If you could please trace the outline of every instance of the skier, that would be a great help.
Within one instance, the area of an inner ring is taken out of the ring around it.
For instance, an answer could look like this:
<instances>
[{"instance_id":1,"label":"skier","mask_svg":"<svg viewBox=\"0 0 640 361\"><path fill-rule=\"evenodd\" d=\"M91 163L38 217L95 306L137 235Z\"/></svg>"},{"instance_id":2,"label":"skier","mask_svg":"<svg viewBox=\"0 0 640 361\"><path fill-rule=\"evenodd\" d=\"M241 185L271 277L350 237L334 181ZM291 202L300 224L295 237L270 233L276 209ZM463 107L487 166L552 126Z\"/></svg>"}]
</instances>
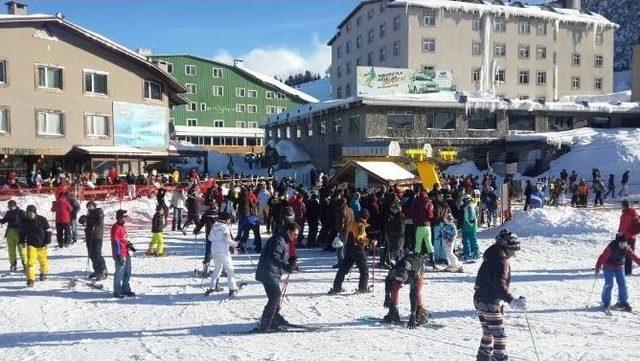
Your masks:
<instances>
[{"instance_id":1,"label":"skier","mask_svg":"<svg viewBox=\"0 0 640 361\"><path fill-rule=\"evenodd\" d=\"M156 211L152 219L152 237L147 250L147 255L162 256L164 253L164 245L163 230L165 226L164 220L164 216L165 209L160 205L156 205Z\"/></svg>"},{"instance_id":2,"label":"skier","mask_svg":"<svg viewBox=\"0 0 640 361\"><path fill-rule=\"evenodd\" d=\"M286 327L289 323L280 315L280 311L282 291L279 286L283 272L291 273L296 259L288 259L288 253L287 249L289 244L296 241L298 236L298 229L296 224L292 221L274 229L274 234L266 243L261 254L257 267L255 279L263 284L268 300L263 312L258 330L266 331L274 330L281 331L285 331Z\"/></svg>"},{"instance_id":3,"label":"skier","mask_svg":"<svg viewBox=\"0 0 640 361\"><path fill-rule=\"evenodd\" d=\"M347 241L344 247L345 251L344 257L339 267L333 283L333 287L327 294L335 294L343 292L342 284L346 275L354 264L357 266L360 274L357 293L369 293L368 282L369 271L366 257L366 249L369 245L370 241L365 230L368 226L369 210L363 209L360 213L358 218L355 222L351 222L348 227L347 236Z\"/></svg>"},{"instance_id":4,"label":"skier","mask_svg":"<svg viewBox=\"0 0 640 361\"><path fill-rule=\"evenodd\" d=\"M619 226L618 232L622 234L627 238L628 242L627 242L633 252L635 249L636 238L640 228L640 216L636 210L631 206L629 200L623 200L621 204L623 208ZM631 260L628 256L625 261L625 275L632 275L632 264Z\"/></svg>"},{"instance_id":5,"label":"skier","mask_svg":"<svg viewBox=\"0 0 640 361\"><path fill-rule=\"evenodd\" d=\"M504 312L502 302L507 302L512 309L527 310L526 297L514 298L509 291L511 272L509 261L520 249L520 243L517 239L517 235L504 228L495 238L496 242L485 251L482 264L479 268L475 284L474 303L483 332L480 347L476 357L477 361L494 361L507 360L508 357L505 352L506 346L506 336L504 326Z\"/></svg>"},{"instance_id":6,"label":"skier","mask_svg":"<svg viewBox=\"0 0 640 361\"><path fill-rule=\"evenodd\" d=\"M19 256L21 261L22 267L25 272L27 268L26 258L26 249L23 247L19 247L19 231L21 222L25 216L25 212L18 207L15 200L8 200L8 210L0 221L0 224L7 224L7 228L5 234L5 238L7 239L10 265L10 272L17 272L17 256Z\"/></svg>"},{"instance_id":7,"label":"skier","mask_svg":"<svg viewBox=\"0 0 640 361\"><path fill-rule=\"evenodd\" d=\"M260 235L260 225L262 225L259 219L254 210L252 210L250 214L246 217L242 218L238 225L238 232L236 240L239 244L238 249L241 253L246 253L246 243L248 239L250 230L253 232L253 238L254 248L257 253L260 253L262 248L262 241Z\"/></svg>"},{"instance_id":8,"label":"skier","mask_svg":"<svg viewBox=\"0 0 640 361\"><path fill-rule=\"evenodd\" d=\"M209 203L209 209L205 211L201 217L200 221L193 231L194 235L198 235L203 227L205 228L205 256L203 262L203 269L202 274L206 277L210 271L208 271L211 258L211 241L209 237L212 225L215 223L218 218L218 207L216 202Z\"/></svg>"},{"instance_id":9,"label":"skier","mask_svg":"<svg viewBox=\"0 0 640 361\"><path fill-rule=\"evenodd\" d=\"M594 202L594 206L598 206L598 203L601 207L603 204L603 197L602 197L605 187L604 183L602 181L598 175L594 180L593 183L593 187L592 185L595 195Z\"/></svg>"},{"instance_id":10,"label":"skier","mask_svg":"<svg viewBox=\"0 0 640 361\"><path fill-rule=\"evenodd\" d=\"M157 205L158 206L162 206L160 207L164 208L165 222L166 223L168 219L168 212L169 210L167 205L165 201L166 191L163 187L159 188L156 195Z\"/></svg>"},{"instance_id":11,"label":"skier","mask_svg":"<svg viewBox=\"0 0 640 361\"><path fill-rule=\"evenodd\" d=\"M427 320L431 315L424 307L422 301L422 286L424 282L424 258L419 254L409 253L398 262L389 272L385 280L385 296L384 307L389 308L388 314L384 316L383 321L387 323L401 324L398 307L399 290L406 284L410 285L410 299L411 311L409 320L407 327L412 329L427 322Z\"/></svg>"},{"instance_id":12,"label":"skier","mask_svg":"<svg viewBox=\"0 0 640 361\"><path fill-rule=\"evenodd\" d=\"M102 255L103 231L103 223L104 215L102 209L97 207L95 201L89 201L86 206L87 210L87 214L80 217L79 222L81 225L85 226L85 240L89 257L92 263L94 273L90 274L88 278L98 280L96 281L106 279L107 275L107 271L104 259Z\"/></svg>"},{"instance_id":13,"label":"skier","mask_svg":"<svg viewBox=\"0 0 640 361\"><path fill-rule=\"evenodd\" d=\"M197 225L198 221L198 202L197 204L198 192L196 183L192 184L187 193L186 205L187 209L187 219L184 224L182 230L184 235L186 235L186 228L192 224Z\"/></svg>"},{"instance_id":14,"label":"skier","mask_svg":"<svg viewBox=\"0 0 640 361\"><path fill-rule=\"evenodd\" d=\"M126 210L120 209L116 211L116 222L112 225L110 234L111 238L112 254L115 264L115 271L113 275L114 283L113 290L115 298L134 297L135 293L131 291L129 282L131 274L131 259L129 251L135 252L135 248L128 240L128 235L125 227L125 223L127 218Z\"/></svg>"},{"instance_id":15,"label":"skier","mask_svg":"<svg viewBox=\"0 0 640 361\"><path fill-rule=\"evenodd\" d=\"M170 204L173 209L172 226L172 231L176 230L181 231L182 229L182 213L185 206L185 201L186 195L183 188L180 186L178 186L175 191L174 191L170 200Z\"/></svg>"},{"instance_id":16,"label":"skier","mask_svg":"<svg viewBox=\"0 0 640 361\"><path fill-rule=\"evenodd\" d=\"M71 242L71 231L70 227L71 221L71 215L73 208L68 199L66 192L63 192L58 195L57 199L53 202L51 211L55 213L56 229L58 246L59 248L68 247Z\"/></svg>"},{"instance_id":17,"label":"skier","mask_svg":"<svg viewBox=\"0 0 640 361\"><path fill-rule=\"evenodd\" d=\"M602 306L607 312L610 308L622 310L628 312L632 311L631 307L628 302L628 294L624 270L625 262L625 258L633 260L635 263L640 264L640 259L633 251L628 243L628 239L625 235L618 233L615 240L610 242L603 252L599 257L595 267L595 275L598 276L601 268L604 268L604 273L605 283L602 293ZM610 305L614 277L618 286L618 303L612 307Z\"/></svg>"},{"instance_id":18,"label":"skier","mask_svg":"<svg viewBox=\"0 0 640 361\"><path fill-rule=\"evenodd\" d=\"M389 208L386 228L387 244L389 248L389 253L394 265L397 265L403 257L404 251L404 241L405 223L406 219L402 211L402 207L399 200L394 195L395 199Z\"/></svg>"},{"instance_id":19,"label":"skier","mask_svg":"<svg viewBox=\"0 0 640 361\"><path fill-rule=\"evenodd\" d=\"M40 273L39 277L40 281L44 281L49 271L49 263L47 257L47 251L46 247L51 241L51 231L48 222L45 217L38 215L35 205L29 205L26 209L26 217L22 220L19 230L19 247L26 248L27 260L27 270L26 275L28 287L33 287L35 281L36 263L40 265Z\"/></svg>"},{"instance_id":20,"label":"skier","mask_svg":"<svg viewBox=\"0 0 640 361\"><path fill-rule=\"evenodd\" d=\"M463 256L464 260L472 260L480 257L479 249L476 237L477 227L477 220L475 206L471 201L471 197L465 194L462 198L463 205L462 234Z\"/></svg>"},{"instance_id":21,"label":"skier","mask_svg":"<svg viewBox=\"0 0 640 361\"><path fill-rule=\"evenodd\" d=\"M234 277L234 269L231 254L229 248L239 245L232 239L229 225L230 215L227 213L222 213L211 227L208 237L211 241L211 252L214 263L214 268L211 277L211 286L204 294L209 295L214 292L219 292L223 290L218 286L218 280L223 269L226 273L228 282L229 293L229 297L234 296L238 291L236 281Z\"/></svg>"}]
</instances>

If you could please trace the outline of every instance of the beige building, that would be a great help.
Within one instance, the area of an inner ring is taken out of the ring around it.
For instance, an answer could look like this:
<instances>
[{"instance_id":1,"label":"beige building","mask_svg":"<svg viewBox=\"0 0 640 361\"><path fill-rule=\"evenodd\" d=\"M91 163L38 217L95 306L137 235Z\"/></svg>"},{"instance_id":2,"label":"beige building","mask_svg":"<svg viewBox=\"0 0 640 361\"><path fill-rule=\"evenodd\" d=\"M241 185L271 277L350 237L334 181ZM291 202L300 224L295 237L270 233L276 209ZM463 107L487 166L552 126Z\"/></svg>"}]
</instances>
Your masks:
<instances>
[{"instance_id":1,"label":"beige building","mask_svg":"<svg viewBox=\"0 0 640 361\"><path fill-rule=\"evenodd\" d=\"M559 1L553 6L526 6L517 1L507 4L499 0L487 5L484 1L426 0L368 0L360 3L338 26L338 31L328 44L332 49L331 81L333 98L343 98L356 95L356 66L394 67L420 69L452 70L454 86L463 91L483 90L491 91L509 98L557 100L562 95L611 93L613 86L613 36L617 25L597 14L580 11L580 0Z\"/></svg>"},{"instance_id":2,"label":"beige building","mask_svg":"<svg viewBox=\"0 0 640 361\"><path fill-rule=\"evenodd\" d=\"M634 48L633 54L632 69L632 101L640 101L640 44L637 44Z\"/></svg>"},{"instance_id":3,"label":"beige building","mask_svg":"<svg viewBox=\"0 0 640 361\"><path fill-rule=\"evenodd\" d=\"M60 166L77 170L100 166L115 165L112 159L119 158L118 166L121 172L137 171L145 165L143 159L167 155L169 107L174 104L184 104L185 100L180 94L187 90L171 76L142 56L114 42L64 19L62 15L27 14L25 5L10 1L7 14L0 14L0 157L4 157L0 169L23 171L34 167L47 169ZM146 123L142 132L134 127Z\"/></svg>"}]
</instances>

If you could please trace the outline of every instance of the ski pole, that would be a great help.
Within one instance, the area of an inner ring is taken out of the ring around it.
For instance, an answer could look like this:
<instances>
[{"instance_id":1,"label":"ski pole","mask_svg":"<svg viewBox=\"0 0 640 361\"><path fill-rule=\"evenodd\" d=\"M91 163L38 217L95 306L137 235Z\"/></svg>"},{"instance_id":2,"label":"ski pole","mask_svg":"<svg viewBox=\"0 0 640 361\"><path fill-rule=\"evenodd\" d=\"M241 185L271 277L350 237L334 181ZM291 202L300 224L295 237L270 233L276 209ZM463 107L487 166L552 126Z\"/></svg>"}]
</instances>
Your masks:
<instances>
[{"instance_id":1,"label":"ski pole","mask_svg":"<svg viewBox=\"0 0 640 361\"><path fill-rule=\"evenodd\" d=\"M530 324L528 317L527 311L525 310L523 310L528 329L531 337L532 343L536 357L537 361L540 361L540 358L535 341L535 340Z\"/></svg>"},{"instance_id":2,"label":"ski pole","mask_svg":"<svg viewBox=\"0 0 640 361\"><path fill-rule=\"evenodd\" d=\"M288 273L286 278L282 286L281 294L278 301L278 305L273 311L267 329L268 333L271 328L272 324L276 314L281 305L283 297L285 296L289 281L291 274L292 273Z\"/></svg>"},{"instance_id":3,"label":"ski pole","mask_svg":"<svg viewBox=\"0 0 640 361\"><path fill-rule=\"evenodd\" d=\"M373 256L372 275L372 292L376 291L375 290L375 277L376 259L376 250L377 242L374 238L373 249Z\"/></svg>"},{"instance_id":4,"label":"ski pole","mask_svg":"<svg viewBox=\"0 0 640 361\"><path fill-rule=\"evenodd\" d=\"M591 298L598 278L597 275L594 278L594 279L591 290L589 294L588 300L586 306L585 304L585 308L587 308L589 307Z\"/></svg>"}]
</instances>

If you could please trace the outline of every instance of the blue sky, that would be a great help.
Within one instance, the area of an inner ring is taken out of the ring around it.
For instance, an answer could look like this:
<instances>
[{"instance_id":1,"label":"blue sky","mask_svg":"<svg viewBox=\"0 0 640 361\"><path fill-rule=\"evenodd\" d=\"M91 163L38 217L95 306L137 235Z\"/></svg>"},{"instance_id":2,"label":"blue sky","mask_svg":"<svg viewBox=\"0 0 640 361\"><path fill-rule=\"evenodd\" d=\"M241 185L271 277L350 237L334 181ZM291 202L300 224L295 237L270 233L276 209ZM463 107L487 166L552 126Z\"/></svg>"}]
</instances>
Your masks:
<instances>
[{"instance_id":1,"label":"blue sky","mask_svg":"<svg viewBox=\"0 0 640 361\"><path fill-rule=\"evenodd\" d=\"M51 13L62 12L70 20L97 32L133 49L144 47L150 48L156 53L187 53L229 61L234 57L243 57L247 65L269 73L281 75L310 68L315 71L320 71L328 66L330 55L326 43L334 33L337 25L357 4L356 0L131 0L27 0L30 13Z\"/></svg>"}]
</instances>

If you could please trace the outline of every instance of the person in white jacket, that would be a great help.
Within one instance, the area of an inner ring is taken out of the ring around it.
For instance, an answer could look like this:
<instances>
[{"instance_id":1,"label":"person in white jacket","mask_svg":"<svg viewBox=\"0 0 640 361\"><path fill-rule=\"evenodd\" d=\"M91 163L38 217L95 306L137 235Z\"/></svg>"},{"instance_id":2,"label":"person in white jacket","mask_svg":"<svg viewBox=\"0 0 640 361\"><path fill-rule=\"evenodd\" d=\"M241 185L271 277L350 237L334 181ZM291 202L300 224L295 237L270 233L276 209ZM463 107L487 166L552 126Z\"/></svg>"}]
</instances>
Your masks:
<instances>
[{"instance_id":1,"label":"person in white jacket","mask_svg":"<svg viewBox=\"0 0 640 361\"><path fill-rule=\"evenodd\" d=\"M221 213L217 221L212 226L209 235L209 239L211 242L211 251L214 267L211 277L211 287L205 292L206 296L214 292L220 292L222 289L218 285L218 280L221 274L223 267L227 275L227 278L230 298L238 292L236 281L234 277L234 269L231 256L230 247L236 247L237 243L232 238L228 222L230 217L228 213Z\"/></svg>"},{"instance_id":2,"label":"person in white jacket","mask_svg":"<svg viewBox=\"0 0 640 361\"><path fill-rule=\"evenodd\" d=\"M182 212L185 207L186 194L184 190L181 186L178 186L175 191L174 191L170 200L170 205L173 209L172 231L176 231L176 221L177 223L177 230L182 230Z\"/></svg>"}]
</instances>

